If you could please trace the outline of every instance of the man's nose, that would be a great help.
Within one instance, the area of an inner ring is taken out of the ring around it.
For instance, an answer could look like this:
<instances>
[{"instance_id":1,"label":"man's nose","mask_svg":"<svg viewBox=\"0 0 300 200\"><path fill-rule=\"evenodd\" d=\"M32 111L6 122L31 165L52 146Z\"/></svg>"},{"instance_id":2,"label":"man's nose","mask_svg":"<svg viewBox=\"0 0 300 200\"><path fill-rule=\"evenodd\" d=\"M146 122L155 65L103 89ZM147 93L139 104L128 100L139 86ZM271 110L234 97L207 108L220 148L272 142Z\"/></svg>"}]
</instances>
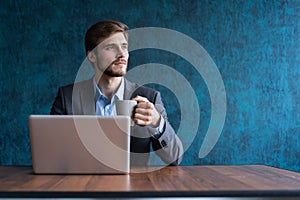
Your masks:
<instances>
[{"instance_id":1,"label":"man's nose","mask_svg":"<svg viewBox=\"0 0 300 200\"><path fill-rule=\"evenodd\" d=\"M117 57L123 57L128 53L127 49L121 48L123 47L118 47L117 50Z\"/></svg>"}]
</instances>

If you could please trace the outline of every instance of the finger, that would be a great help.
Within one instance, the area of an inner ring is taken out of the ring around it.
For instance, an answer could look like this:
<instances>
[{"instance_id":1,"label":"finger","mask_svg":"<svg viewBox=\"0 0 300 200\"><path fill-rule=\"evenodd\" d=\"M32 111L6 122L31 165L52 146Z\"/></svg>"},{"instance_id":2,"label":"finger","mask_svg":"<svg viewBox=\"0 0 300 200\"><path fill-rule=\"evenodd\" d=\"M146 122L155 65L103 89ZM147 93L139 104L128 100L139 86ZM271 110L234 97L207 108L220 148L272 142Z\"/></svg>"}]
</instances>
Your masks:
<instances>
[{"instance_id":1,"label":"finger","mask_svg":"<svg viewBox=\"0 0 300 200\"><path fill-rule=\"evenodd\" d=\"M147 116L151 116L153 112L154 111L150 109L140 108L142 107L138 107L135 109L135 113L138 114L144 115Z\"/></svg>"},{"instance_id":2,"label":"finger","mask_svg":"<svg viewBox=\"0 0 300 200\"><path fill-rule=\"evenodd\" d=\"M137 114L134 119L133 119L136 124L141 125L150 125L151 123L151 119L148 115L148 117L146 117L143 115L141 115Z\"/></svg>"},{"instance_id":3,"label":"finger","mask_svg":"<svg viewBox=\"0 0 300 200\"><path fill-rule=\"evenodd\" d=\"M145 122L151 122L151 116L147 115L144 115L139 113L135 113L134 118L134 119L139 120L141 120Z\"/></svg>"},{"instance_id":4,"label":"finger","mask_svg":"<svg viewBox=\"0 0 300 200\"><path fill-rule=\"evenodd\" d=\"M137 96L131 100L134 100L140 102L148 102L150 101L146 98L141 96Z\"/></svg>"},{"instance_id":5,"label":"finger","mask_svg":"<svg viewBox=\"0 0 300 200\"><path fill-rule=\"evenodd\" d=\"M134 122L135 124L143 126L147 126L151 124L149 122L145 122L145 121L139 119L135 119Z\"/></svg>"},{"instance_id":6,"label":"finger","mask_svg":"<svg viewBox=\"0 0 300 200\"><path fill-rule=\"evenodd\" d=\"M139 102L136 107L136 108L140 108L153 110L154 109L154 105L150 102Z\"/></svg>"}]
</instances>

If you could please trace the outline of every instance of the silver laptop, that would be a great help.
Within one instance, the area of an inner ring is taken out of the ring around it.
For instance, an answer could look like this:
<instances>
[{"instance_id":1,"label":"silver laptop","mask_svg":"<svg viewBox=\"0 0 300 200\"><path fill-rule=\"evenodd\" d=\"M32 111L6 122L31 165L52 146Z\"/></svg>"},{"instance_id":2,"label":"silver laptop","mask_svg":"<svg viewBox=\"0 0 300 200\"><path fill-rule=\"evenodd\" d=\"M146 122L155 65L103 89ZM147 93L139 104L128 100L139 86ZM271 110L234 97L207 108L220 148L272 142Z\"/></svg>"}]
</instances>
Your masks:
<instances>
[{"instance_id":1,"label":"silver laptop","mask_svg":"<svg viewBox=\"0 0 300 200\"><path fill-rule=\"evenodd\" d=\"M125 174L130 172L130 118L125 116L103 117L98 116L76 115L29 115L29 127L33 172L39 174Z\"/></svg>"}]
</instances>

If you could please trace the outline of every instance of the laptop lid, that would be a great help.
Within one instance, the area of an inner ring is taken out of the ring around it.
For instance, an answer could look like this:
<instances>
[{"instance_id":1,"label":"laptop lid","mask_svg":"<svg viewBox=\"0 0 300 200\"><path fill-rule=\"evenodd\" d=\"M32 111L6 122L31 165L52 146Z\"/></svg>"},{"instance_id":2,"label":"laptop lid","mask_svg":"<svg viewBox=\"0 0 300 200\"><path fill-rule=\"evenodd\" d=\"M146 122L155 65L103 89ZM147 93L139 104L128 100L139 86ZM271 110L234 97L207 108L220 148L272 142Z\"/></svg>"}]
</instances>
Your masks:
<instances>
[{"instance_id":1,"label":"laptop lid","mask_svg":"<svg viewBox=\"0 0 300 200\"><path fill-rule=\"evenodd\" d=\"M30 143L31 147L33 172L40 174L120 174L129 173L130 169L130 118L126 116L103 117L99 116L77 115L31 115L29 118L29 123Z\"/></svg>"}]
</instances>

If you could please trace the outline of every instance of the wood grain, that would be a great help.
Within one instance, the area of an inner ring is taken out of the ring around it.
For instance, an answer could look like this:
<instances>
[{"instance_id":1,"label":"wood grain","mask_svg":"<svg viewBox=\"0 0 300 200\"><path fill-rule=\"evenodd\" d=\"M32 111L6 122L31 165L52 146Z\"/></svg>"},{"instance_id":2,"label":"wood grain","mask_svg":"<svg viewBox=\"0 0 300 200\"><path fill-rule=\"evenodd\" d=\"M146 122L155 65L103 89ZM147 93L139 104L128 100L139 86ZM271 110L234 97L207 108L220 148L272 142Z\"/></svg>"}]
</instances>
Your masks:
<instances>
[{"instance_id":1,"label":"wood grain","mask_svg":"<svg viewBox=\"0 0 300 200\"><path fill-rule=\"evenodd\" d=\"M135 173L124 175L34 175L30 167L0 167L0 197L99 197L137 197L196 196L290 196L300 196L300 174L295 172L275 168L261 165L240 165L238 166L187 166L167 167L147 173Z\"/></svg>"}]
</instances>

